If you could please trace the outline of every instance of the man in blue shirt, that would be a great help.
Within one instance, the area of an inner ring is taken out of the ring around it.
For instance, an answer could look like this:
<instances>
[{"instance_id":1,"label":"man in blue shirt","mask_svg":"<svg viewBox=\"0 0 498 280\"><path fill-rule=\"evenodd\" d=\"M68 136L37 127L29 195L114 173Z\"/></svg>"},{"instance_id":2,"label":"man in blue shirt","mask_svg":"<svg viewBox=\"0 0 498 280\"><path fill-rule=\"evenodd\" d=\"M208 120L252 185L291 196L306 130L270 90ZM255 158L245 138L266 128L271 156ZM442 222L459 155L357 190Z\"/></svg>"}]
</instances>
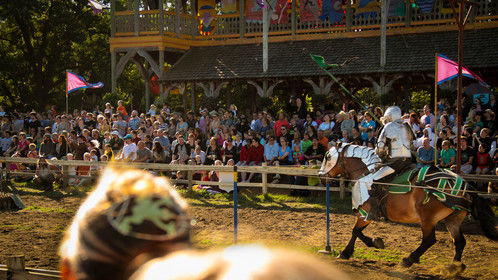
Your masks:
<instances>
[{"instance_id":1,"label":"man in blue shirt","mask_svg":"<svg viewBox=\"0 0 498 280\"><path fill-rule=\"evenodd\" d=\"M423 146L419 147L417 151L417 168L421 168L425 166L429 166L434 165L435 149L431 146L430 145L430 139L428 138L424 138L423 141Z\"/></svg>"},{"instance_id":2,"label":"man in blue shirt","mask_svg":"<svg viewBox=\"0 0 498 280\"><path fill-rule=\"evenodd\" d=\"M138 112L135 110L133 110L131 114L131 117L128 122L128 127L129 127L133 130L137 130L140 124L140 118L138 116Z\"/></svg>"},{"instance_id":3,"label":"man in blue shirt","mask_svg":"<svg viewBox=\"0 0 498 280\"><path fill-rule=\"evenodd\" d=\"M170 146L170 142L168 138L164 136L163 130L159 129L156 132L157 138L156 136L153 140L153 142L159 142L163 148L165 150L169 151Z\"/></svg>"},{"instance_id":4,"label":"man in blue shirt","mask_svg":"<svg viewBox=\"0 0 498 280\"><path fill-rule=\"evenodd\" d=\"M279 146L277 142L275 140L274 136L269 136L267 142L264 146L264 158L265 162L269 165L273 165L273 164L277 159L279 150Z\"/></svg>"}]
</instances>

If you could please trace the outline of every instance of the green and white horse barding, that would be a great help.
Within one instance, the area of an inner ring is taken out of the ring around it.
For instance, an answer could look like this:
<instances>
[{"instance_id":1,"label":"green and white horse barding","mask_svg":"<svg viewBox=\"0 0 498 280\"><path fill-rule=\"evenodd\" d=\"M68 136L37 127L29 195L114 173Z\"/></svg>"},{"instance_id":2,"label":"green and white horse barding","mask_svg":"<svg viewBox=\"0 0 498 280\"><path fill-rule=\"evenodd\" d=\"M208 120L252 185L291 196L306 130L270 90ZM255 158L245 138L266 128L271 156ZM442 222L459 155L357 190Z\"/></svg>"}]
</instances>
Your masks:
<instances>
[{"instance_id":1,"label":"green and white horse barding","mask_svg":"<svg viewBox=\"0 0 498 280\"><path fill-rule=\"evenodd\" d=\"M422 241L418 248L402 261L403 266L408 267L415 263L419 262L420 257L436 242L435 227L439 221L443 220L454 242L455 250L452 267L458 273L464 270L465 266L461 262L462 255L466 242L461 230L461 223L469 212L478 220L485 235L492 240L498 240L498 235L495 216L488 202L474 193L468 192L472 187L454 173L433 167L409 170L402 176L406 186L404 190L399 187L400 180L395 178L397 187L386 187L381 203L384 214L391 221L403 223L420 223L423 235ZM326 175L333 178L339 176L351 180L356 180L368 173L367 164L377 164L381 162L380 158L375 154L373 149L355 145L339 144L330 149L326 154L320 171L320 175ZM373 221L365 220L364 216L370 209L369 199L361 207L354 225L350 241L340 254L339 258L348 259L353 255L356 238L358 238L369 247L384 248L384 244L381 238L372 239L361 232ZM410 187L416 185L424 188Z\"/></svg>"}]
</instances>

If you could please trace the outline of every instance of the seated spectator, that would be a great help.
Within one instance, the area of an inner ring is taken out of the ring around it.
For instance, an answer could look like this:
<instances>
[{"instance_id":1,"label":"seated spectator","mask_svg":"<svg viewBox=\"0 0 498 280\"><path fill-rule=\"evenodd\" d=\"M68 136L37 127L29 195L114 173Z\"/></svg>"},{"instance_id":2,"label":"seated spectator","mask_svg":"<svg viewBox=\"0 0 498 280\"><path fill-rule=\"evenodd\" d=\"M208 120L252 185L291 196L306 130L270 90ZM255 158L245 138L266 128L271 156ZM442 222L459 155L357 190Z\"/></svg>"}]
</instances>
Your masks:
<instances>
[{"instance_id":1,"label":"seated spectator","mask_svg":"<svg viewBox=\"0 0 498 280\"><path fill-rule=\"evenodd\" d=\"M143 141L139 141L138 144L136 153L137 155L135 162L149 162L153 159L152 152L151 150L146 147L145 148L145 144Z\"/></svg>"},{"instance_id":2,"label":"seated spectator","mask_svg":"<svg viewBox=\"0 0 498 280\"><path fill-rule=\"evenodd\" d=\"M166 255L174 251L189 248L190 222L186 214L186 204L166 179L155 177L146 171L130 170L123 171L107 169L97 187L82 204L66 234L60 249L61 263L61 280L84 279L105 279L126 280L143 263L153 258Z\"/></svg>"},{"instance_id":3,"label":"seated spectator","mask_svg":"<svg viewBox=\"0 0 498 280\"><path fill-rule=\"evenodd\" d=\"M362 138L360 134L360 133L357 128L353 128L352 130L352 134L350 139L350 143L356 145L361 145L363 142Z\"/></svg>"},{"instance_id":4,"label":"seated spectator","mask_svg":"<svg viewBox=\"0 0 498 280\"><path fill-rule=\"evenodd\" d=\"M467 139L468 138L462 137L460 142L461 144L461 171L465 174L469 174L472 172L475 152L473 148L468 146Z\"/></svg>"},{"instance_id":5,"label":"seated spectator","mask_svg":"<svg viewBox=\"0 0 498 280\"><path fill-rule=\"evenodd\" d=\"M277 159L278 161L278 165L284 165L284 166L288 165L292 165L293 163L292 151L286 138L284 137L280 137L280 147L278 150L278 155Z\"/></svg>"},{"instance_id":6,"label":"seated spectator","mask_svg":"<svg viewBox=\"0 0 498 280\"><path fill-rule=\"evenodd\" d=\"M123 138L125 142L125 143L123 148L120 154L117 158L119 160L133 161L136 159L137 155L137 146L132 141L132 137L129 133Z\"/></svg>"},{"instance_id":7,"label":"seated spectator","mask_svg":"<svg viewBox=\"0 0 498 280\"><path fill-rule=\"evenodd\" d=\"M476 159L475 164L475 170L476 174L487 174L491 166L492 159L491 158L485 148L483 144L479 144L479 147L477 152L475 156Z\"/></svg>"},{"instance_id":8,"label":"seated spectator","mask_svg":"<svg viewBox=\"0 0 498 280\"><path fill-rule=\"evenodd\" d=\"M443 168L447 168L449 169L454 163L455 165L456 154L455 150L452 148L450 142L446 140L442 142L442 150L440 151L439 166L439 167Z\"/></svg>"},{"instance_id":9,"label":"seated spectator","mask_svg":"<svg viewBox=\"0 0 498 280\"><path fill-rule=\"evenodd\" d=\"M189 157L191 153L191 148L189 144L185 142L185 140L182 135L178 137L178 142L175 146L172 152L172 158L173 160L177 160L180 164L186 164L188 161Z\"/></svg>"},{"instance_id":10,"label":"seated spectator","mask_svg":"<svg viewBox=\"0 0 498 280\"><path fill-rule=\"evenodd\" d=\"M251 139L251 143L247 148L247 165L250 166L255 166L260 165L263 160L264 148L260 143L260 139L256 137L255 137ZM250 173L247 177L247 173L242 173L241 180L242 178L242 182L250 182L252 179L255 173Z\"/></svg>"},{"instance_id":11,"label":"seated spectator","mask_svg":"<svg viewBox=\"0 0 498 280\"><path fill-rule=\"evenodd\" d=\"M428 138L424 138L423 141L423 145L417 149L417 168L422 168L422 167L434 165L435 161L435 154L436 152L434 148L430 146L430 139Z\"/></svg>"},{"instance_id":12,"label":"seated spectator","mask_svg":"<svg viewBox=\"0 0 498 280\"><path fill-rule=\"evenodd\" d=\"M266 143L264 146L264 161L265 161L267 165L274 165L277 160L277 159L279 152L279 144L275 141L275 137L273 135L269 135Z\"/></svg>"},{"instance_id":13,"label":"seated spectator","mask_svg":"<svg viewBox=\"0 0 498 280\"><path fill-rule=\"evenodd\" d=\"M217 141L215 137L212 137L209 142L209 145L206 151L206 157L205 164L208 165L213 165L216 160L220 160L222 159L221 155L221 151L218 146Z\"/></svg>"},{"instance_id":14,"label":"seated spectator","mask_svg":"<svg viewBox=\"0 0 498 280\"><path fill-rule=\"evenodd\" d=\"M165 152L163 149L162 145L158 142L156 142L158 141L154 142L152 150L152 162L157 163L164 163L166 159Z\"/></svg>"},{"instance_id":15,"label":"seated spectator","mask_svg":"<svg viewBox=\"0 0 498 280\"><path fill-rule=\"evenodd\" d=\"M321 145L316 137L315 136L312 140L312 146L308 148L304 154L304 157L306 161L314 160L318 161L322 161L326 151L322 144Z\"/></svg>"}]
</instances>

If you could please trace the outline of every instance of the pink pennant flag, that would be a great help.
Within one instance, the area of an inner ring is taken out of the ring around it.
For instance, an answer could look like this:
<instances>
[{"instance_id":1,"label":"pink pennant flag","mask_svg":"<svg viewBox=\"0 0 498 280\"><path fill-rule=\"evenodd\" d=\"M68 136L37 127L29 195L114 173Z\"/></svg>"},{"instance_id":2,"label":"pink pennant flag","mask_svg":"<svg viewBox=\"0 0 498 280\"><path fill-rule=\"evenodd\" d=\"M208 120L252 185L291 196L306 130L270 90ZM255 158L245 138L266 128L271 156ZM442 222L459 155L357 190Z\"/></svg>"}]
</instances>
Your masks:
<instances>
[{"instance_id":1,"label":"pink pennant flag","mask_svg":"<svg viewBox=\"0 0 498 280\"><path fill-rule=\"evenodd\" d=\"M103 87L103 83L101 82L93 84L88 83L84 78L70 71L66 70L67 75L66 94L68 94L74 91L79 89L92 88L99 88Z\"/></svg>"},{"instance_id":2,"label":"pink pennant flag","mask_svg":"<svg viewBox=\"0 0 498 280\"><path fill-rule=\"evenodd\" d=\"M437 83L440 84L444 82L452 79L458 76L458 63L449 59L445 55L437 54ZM462 68L462 75L475 79L479 81L487 87L488 85L478 76L472 72L464 66Z\"/></svg>"}]
</instances>

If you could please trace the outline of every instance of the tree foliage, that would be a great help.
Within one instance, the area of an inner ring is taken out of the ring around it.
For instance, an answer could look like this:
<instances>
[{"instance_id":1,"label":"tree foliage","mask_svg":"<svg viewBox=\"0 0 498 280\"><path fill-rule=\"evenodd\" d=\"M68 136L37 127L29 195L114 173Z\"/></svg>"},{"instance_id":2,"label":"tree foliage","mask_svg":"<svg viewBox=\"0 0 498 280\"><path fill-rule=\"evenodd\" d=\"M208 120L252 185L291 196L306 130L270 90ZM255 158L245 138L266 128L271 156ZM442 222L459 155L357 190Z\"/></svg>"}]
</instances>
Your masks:
<instances>
[{"instance_id":1,"label":"tree foliage","mask_svg":"<svg viewBox=\"0 0 498 280\"><path fill-rule=\"evenodd\" d=\"M89 6L87 0L66 0L62 1L50 0L0 0L0 95L4 97L5 103L10 106L42 109L49 104L64 104L65 82L65 70L70 69L83 76L89 81L103 81L108 89L110 85L110 56L108 42L110 34L109 25L110 16L107 12L96 16Z\"/></svg>"}]
</instances>

